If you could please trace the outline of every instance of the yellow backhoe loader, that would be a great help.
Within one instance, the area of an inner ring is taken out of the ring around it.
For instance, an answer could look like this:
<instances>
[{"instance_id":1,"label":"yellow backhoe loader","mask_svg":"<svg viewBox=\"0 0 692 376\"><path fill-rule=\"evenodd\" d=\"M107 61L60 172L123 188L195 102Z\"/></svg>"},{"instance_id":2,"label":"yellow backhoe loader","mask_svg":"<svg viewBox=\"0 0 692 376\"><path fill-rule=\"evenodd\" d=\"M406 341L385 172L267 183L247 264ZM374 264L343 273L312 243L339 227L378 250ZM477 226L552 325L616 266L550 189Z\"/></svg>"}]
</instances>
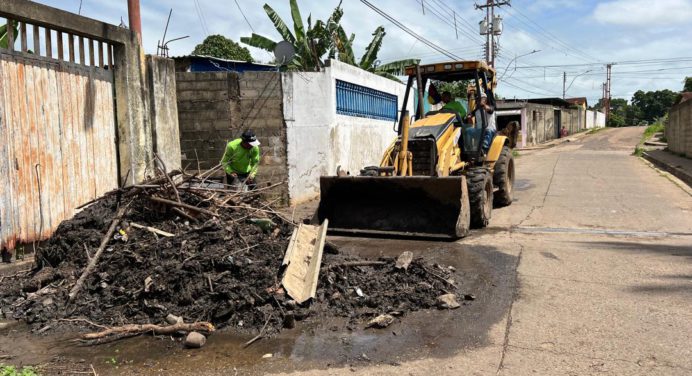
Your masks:
<instances>
[{"instance_id":1,"label":"yellow backhoe loader","mask_svg":"<svg viewBox=\"0 0 692 376\"><path fill-rule=\"evenodd\" d=\"M483 94L494 108L493 91L496 85L495 71L483 61L458 61L452 62L406 67L407 87L402 105L397 137L384 153L379 166L369 166L361 170L359 176L323 176L320 180L321 197L316 216L318 221L329 220L330 231L373 234L388 234L433 237L459 238L467 235L469 227L487 227L493 206L511 205L514 180L514 163L512 151L516 141L516 124L513 131L503 130L493 137L487 129L491 115L476 106ZM407 104L412 90L417 90L418 98L424 98L424 89L428 83L461 82L468 83L470 117L463 117L454 111L442 110L424 113L423 100L418 100L415 113L415 121L411 124Z\"/></svg>"}]
</instances>

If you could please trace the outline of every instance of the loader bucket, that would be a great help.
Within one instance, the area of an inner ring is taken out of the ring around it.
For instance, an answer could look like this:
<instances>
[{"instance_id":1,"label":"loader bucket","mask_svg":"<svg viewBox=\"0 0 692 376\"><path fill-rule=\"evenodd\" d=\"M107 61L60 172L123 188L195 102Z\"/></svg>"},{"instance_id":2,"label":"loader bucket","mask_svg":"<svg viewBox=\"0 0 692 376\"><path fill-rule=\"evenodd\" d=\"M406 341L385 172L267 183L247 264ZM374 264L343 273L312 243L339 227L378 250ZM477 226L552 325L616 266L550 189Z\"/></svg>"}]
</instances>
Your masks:
<instances>
[{"instance_id":1,"label":"loader bucket","mask_svg":"<svg viewBox=\"0 0 692 376\"><path fill-rule=\"evenodd\" d=\"M402 177L321 177L320 182L321 196L316 218L321 222L327 218L330 222L329 231L336 232L375 234L386 234L410 236L456 238L463 237L468 233L470 214L465 177L432 177L424 176Z\"/></svg>"}]
</instances>

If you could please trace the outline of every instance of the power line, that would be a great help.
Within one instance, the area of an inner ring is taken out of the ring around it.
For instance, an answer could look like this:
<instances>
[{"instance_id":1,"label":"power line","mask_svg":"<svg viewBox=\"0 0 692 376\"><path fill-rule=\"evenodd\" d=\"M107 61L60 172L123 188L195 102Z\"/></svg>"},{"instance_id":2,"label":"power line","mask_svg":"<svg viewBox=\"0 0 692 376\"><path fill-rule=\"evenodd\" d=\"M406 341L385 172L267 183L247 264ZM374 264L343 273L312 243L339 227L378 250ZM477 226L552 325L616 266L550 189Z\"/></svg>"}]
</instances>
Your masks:
<instances>
[{"instance_id":1,"label":"power line","mask_svg":"<svg viewBox=\"0 0 692 376\"><path fill-rule=\"evenodd\" d=\"M432 7L433 3L427 3L428 7L427 10L434 15L443 22L451 26L455 31L460 32L471 39L476 38L477 36L469 32L464 29L459 29L453 22L449 20L439 13L439 9ZM423 4L423 0L416 0L417 3ZM479 40L481 38L477 38Z\"/></svg>"},{"instance_id":2,"label":"power line","mask_svg":"<svg viewBox=\"0 0 692 376\"><path fill-rule=\"evenodd\" d=\"M200 6L198 0L193 0L193 4L195 8L200 24L202 28L203 33L207 36L210 34L208 28L207 29L206 19L205 19Z\"/></svg>"},{"instance_id":3,"label":"power line","mask_svg":"<svg viewBox=\"0 0 692 376\"><path fill-rule=\"evenodd\" d=\"M402 30L420 41L425 44L429 47L435 50L452 59L463 60L462 58L440 47L436 44L430 41L416 33L407 27L390 15L379 8L372 4L367 0L361 0L361 2L386 19L391 22Z\"/></svg>"},{"instance_id":4,"label":"power line","mask_svg":"<svg viewBox=\"0 0 692 376\"><path fill-rule=\"evenodd\" d=\"M453 19L457 18L463 22L457 26L469 32L464 34L468 36L472 39L479 43L483 42L482 38L477 34L478 30L472 25L459 13L447 5L443 2L439 0L433 0L435 4L439 7L441 12L447 14L447 16ZM443 8L449 9L445 12Z\"/></svg>"},{"instance_id":5,"label":"power line","mask_svg":"<svg viewBox=\"0 0 692 376\"><path fill-rule=\"evenodd\" d=\"M673 63L686 62L692 62L692 57L679 57L677 58L649 59L645 60L614 61L613 64L620 65L657 65ZM517 66L517 68L553 68L576 67L603 66L603 63L583 63L579 64L562 64L544 65L522 66Z\"/></svg>"},{"instance_id":6,"label":"power line","mask_svg":"<svg viewBox=\"0 0 692 376\"><path fill-rule=\"evenodd\" d=\"M535 25L533 28L537 31L542 33L547 37L568 50L570 50L579 55L583 59L587 61L594 61L601 62L600 60L580 50L565 42L546 29L523 13L520 9L514 7L511 11L507 10L510 14L514 14L516 16L517 14L527 20L530 24ZM518 18L517 19L519 21L523 21ZM531 27L528 23L527 26Z\"/></svg>"},{"instance_id":7,"label":"power line","mask_svg":"<svg viewBox=\"0 0 692 376\"><path fill-rule=\"evenodd\" d=\"M255 31L253 27L245 15L237 0L234 0L237 7L243 17L248 25L251 29L254 34Z\"/></svg>"}]
</instances>

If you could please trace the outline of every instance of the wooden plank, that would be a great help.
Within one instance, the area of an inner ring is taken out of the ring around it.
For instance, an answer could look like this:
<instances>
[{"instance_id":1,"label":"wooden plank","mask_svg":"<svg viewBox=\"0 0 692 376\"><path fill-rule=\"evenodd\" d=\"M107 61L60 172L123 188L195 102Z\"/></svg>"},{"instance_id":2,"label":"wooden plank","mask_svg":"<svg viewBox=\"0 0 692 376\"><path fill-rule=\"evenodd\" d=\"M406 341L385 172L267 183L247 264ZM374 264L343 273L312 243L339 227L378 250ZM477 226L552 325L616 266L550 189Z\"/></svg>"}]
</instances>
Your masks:
<instances>
[{"instance_id":1,"label":"wooden plank","mask_svg":"<svg viewBox=\"0 0 692 376\"><path fill-rule=\"evenodd\" d=\"M33 25L33 42L34 54L41 56L40 35L39 25Z\"/></svg>"},{"instance_id":2,"label":"wooden plank","mask_svg":"<svg viewBox=\"0 0 692 376\"><path fill-rule=\"evenodd\" d=\"M47 28L43 30L45 30L46 54L47 58L52 58L52 30Z\"/></svg>"},{"instance_id":3,"label":"wooden plank","mask_svg":"<svg viewBox=\"0 0 692 376\"><path fill-rule=\"evenodd\" d=\"M83 65L87 64L86 63L85 52L84 38L81 36L79 36L78 39L79 59L79 63Z\"/></svg>"},{"instance_id":4,"label":"wooden plank","mask_svg":"<svg viewBox=\"0 0 692 376\"><path fill-rule=\"evenodd\" d=\"M8 48L10 51L14 51L14 47L16 35L14 35L14 29L13 27L9 27L7 28L8 42ZM14 21L8 18L7 22L8 27Z\"/></svg>"},{"instance_id":5,"label":"wooden plank","mask_svg":"<svg viewBox=\"0 0 692 376\"><path fill-rule=\"evenodd\" d=\"M20 38L21 52L26 52L28 51L27 40L27 32L26 23L24 22L20 22L19 26Z\"/></svg>"},{"instance_id":6,"label":"wooden plank","mask_svg":"<svg viewBox=\"0 0 692 376\"><path fill-rule=\"evenodd\" d=\"M285 273L281 283L290 297L300 304L310 299L315 297L316 289L328 224L327 220L320 226L316 226L301 224L295 229L290 240L283 260L282 265L286 267Z\"/></svg>"},{"instance_id":7,"label":"wooden plank","mask_svg":"<svg viewBox=\"0 0 692 376\"><path fill-rule=\"evenodd\" d=\"M74 40L74 35L72 34L68 34L68 38L67 39L68 43L68 47L69 61L73 63L75 62Z\"/></svg>"},{"instance_id":8,"label":"wooden plank","mask_svg":"<svg viewBox=\"0 0 692 376\"><path fill-rule=\"evenodd\" d=\"M100 41L96 41L96 42L98 45L98 50L99 66L102 68L104 68L106 64L105 65L104 56L103 45L104 43Z\"/></svg>"},{"instance_id":9,"label":"wooden plank","mask_svg":"<svg viewBox=\"0 0 692 376\"><path fill-rule=\"evenodd\" d=\"M131 39L131 31L117 26L102 22L52 7L34 2L23 0L2 0L0 3L0 17L11 18L15 20L29 22L40 26L63 31L72 34L79 35L93 39L106 40L119 43L129 43Z\"/></svg>"},{"instance_id":10,"label":"wooden plank","mask_svg":"<svg viewBox=\"0 0 692 376\"><path fill-rule=\"evenodd\" d=\"M64 50L63 33L60 31L56 31L57 35L57 59L62 60L60 61L64 60Z\"/></svg>"},{"instance_id":11,"label":"wooden plank","mask_svg":"<svg viewBox=\"0 0 692 376\"><path fill-rule=\"evenodd\" d=\"M90 39L87 40L87 41L89 48L89 54L90 66L92 67L96 66L95 61L94 45L94 41Z\"/></svg>"}]
</instances>

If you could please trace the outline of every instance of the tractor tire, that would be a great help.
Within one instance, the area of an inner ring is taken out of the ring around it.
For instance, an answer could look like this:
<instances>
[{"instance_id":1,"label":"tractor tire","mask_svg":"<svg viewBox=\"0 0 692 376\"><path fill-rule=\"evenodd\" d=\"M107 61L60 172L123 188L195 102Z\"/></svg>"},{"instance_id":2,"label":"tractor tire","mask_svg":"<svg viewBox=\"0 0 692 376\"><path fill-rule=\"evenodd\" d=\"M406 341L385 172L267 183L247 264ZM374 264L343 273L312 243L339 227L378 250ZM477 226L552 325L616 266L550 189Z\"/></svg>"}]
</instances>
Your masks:
<instances>
[{"instance_id":1,"label":"tractor tire","mask_svg":"<svg viewBox=\"0 0 692 376\"><path fill-rule=\"evenodd\" d=\"M513 200L513 191L515 176L514 158L511 150L508 146L504 146L496 163L495 164L493 178L493 185L498 189L494 194L494 206L497 207L509 206Z\"/></svg>"},{"instance_id":2,"label":"tractor tire","mask_svg":"<svg viewBox=\"0 0 692 376\"><path fill-rule=\"evenodd\" d=\"M493 198L493 185L489 170L484 168L477 168L467 172L466 176L469 198L471 225L472 228L483 228L487 226L491 218Z\"/></svg>"}]
</instances>

